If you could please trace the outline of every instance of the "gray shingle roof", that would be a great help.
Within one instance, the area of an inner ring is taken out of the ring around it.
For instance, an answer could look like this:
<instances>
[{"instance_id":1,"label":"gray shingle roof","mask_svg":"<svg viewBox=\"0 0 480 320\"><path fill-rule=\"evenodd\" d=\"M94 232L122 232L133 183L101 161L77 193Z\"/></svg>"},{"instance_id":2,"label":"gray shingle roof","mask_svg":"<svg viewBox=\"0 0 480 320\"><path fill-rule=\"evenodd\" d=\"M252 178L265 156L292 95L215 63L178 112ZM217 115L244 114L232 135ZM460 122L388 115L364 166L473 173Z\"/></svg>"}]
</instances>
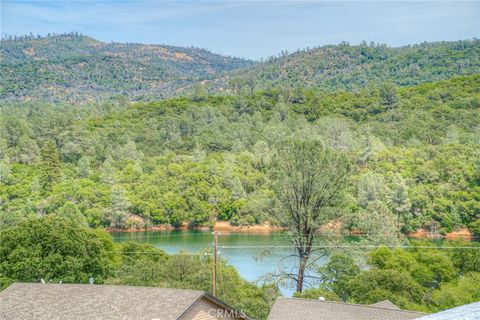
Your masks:
<instances>
[{"instance_id":1,"label":"gray shingle roof","mask_svg":"<svg viewBox=\"0 0 480 320\"><path fill-rule=\"evenodd\" d=\"M172 320L177 319L193 304L204 295L204 291L127 286L64 284L15 283L0 293L0 319L4 320L17 319L53 320L62 319L151 319Z\"/></svg>"},{"instance_id":2,"label":"gray shingle roof","mask_svg":"<svg viewBox=\"0 0 480 320\"><path fill-rule=\"evenodd\" d=\"M369 305L375 307L389 309L396 310L400 310L400 308L394 304L389 300L385 300Z\"/></svg>"},{"instance_id":3,"label":"gray shingle roof","mask_svg":"<svg viewBox=\"0 0 480 320\"><path fill-rule=\"evenodd\" d=\"M362 305L306 299L286 298L282 297L277 299L269 315L268 320L289 320L293 319L300 320L387 320L402 320L415 319L420 317L425 314L417 312L376 307L367 305Z\"/></svg>"}]
</instances>

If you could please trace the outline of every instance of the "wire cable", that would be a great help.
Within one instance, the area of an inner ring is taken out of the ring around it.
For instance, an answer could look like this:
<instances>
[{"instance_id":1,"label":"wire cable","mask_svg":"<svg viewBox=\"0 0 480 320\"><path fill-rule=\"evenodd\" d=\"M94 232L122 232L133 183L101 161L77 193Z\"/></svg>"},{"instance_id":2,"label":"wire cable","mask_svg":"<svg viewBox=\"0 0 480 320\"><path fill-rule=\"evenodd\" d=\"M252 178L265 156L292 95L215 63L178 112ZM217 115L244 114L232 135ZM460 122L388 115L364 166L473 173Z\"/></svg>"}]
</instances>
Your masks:
<instances>
[{"instance_id":1,"label":"wire cable","mask_svg":"<svg viewBox=\"0 0 480 320\"><path fill-rule=\"evenodd\" d=\"M380 248L384 247L391 248L408 248L431 249L476 249L480 250L480 246L421 246L399 245L357 245L359 246L353 245L314 245L308 247L313 248L350 248L354 249L356 248L360 249L371 248ZM298 247L293 245L287 246L288 245L283 246L273 245L267 246L254 245L250 246L220 246L220 248L227 249L237 249L260 248L296 248Z\"/></svg>"},{"instance_id":2,"label":"wire cable","mask_svg":"<svg viewBox=\"0 0 480 320\"><path fill-rule=\"evenodd\" d=\"M404 237L409 239L428 240L443 239L452 238L452 236L439 235L431 236L433 237L417 238L412 236L401 234L374 235L358 234L323 234L317 233L312 235L313 237L338 238L350 237L355 238L395 238ZM140 235L138 238L146 239L153 238L185 237L196 236L202 236L213 235L213 232L209 231L204 232L184 234L172 234L150 235L142 236L140 232L126 237L120 237L112 236L115 240L130 239L135 239L137 234ZM242 233L216 232L218 236L261 236L290 237L291 235L283 231L282 231L268 233L252 233L248 232ZM480 239L480 236L463 236L459 235L454 237L453 241L465 239ZM295 236L302 236L308 234L303 234L295 234Z\"/></svg>"}]
</instances>

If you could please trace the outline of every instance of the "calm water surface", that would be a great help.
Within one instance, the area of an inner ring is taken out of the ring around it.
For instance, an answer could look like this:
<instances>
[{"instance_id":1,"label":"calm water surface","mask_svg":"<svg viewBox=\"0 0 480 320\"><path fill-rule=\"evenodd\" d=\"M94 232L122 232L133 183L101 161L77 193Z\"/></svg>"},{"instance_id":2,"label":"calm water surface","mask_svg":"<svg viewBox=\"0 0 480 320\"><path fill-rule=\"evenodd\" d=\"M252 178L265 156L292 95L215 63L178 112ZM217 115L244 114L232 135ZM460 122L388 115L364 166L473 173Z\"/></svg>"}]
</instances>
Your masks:
<instances>
[{"instance_id":1,"label":"calm water surface","mask_svg":"<svg viewBox=\"0 0 480 320\"><path fill-rule=\"evenodd\" d=\"M287 270L291 270L296 267L297 262L294 258L284 259L294 252L292 248L279 248L275 246L291 246L283 232L276 232L264 234L256 234L244 233L240 234L219 232L218 237L219 255L224 258L239 271L242 277L250 281L258 281L263 276L268 273L275 273L280 269ZM130 233L126 232L117 232L111 233L115 242L128 241L135 241L149 243L169 253L177 253L181 252L194 253L199 253L210 250L211 252L213 245L213 236L212 232L202 231L180 230L175 230L171 231L157 231L135 232ZM291 296L294 292L294 288L282 288L282 293L287 296ZM346 237L341 240L348 242L357 241L360 239L353 237ZM319 264L325 263L326 258L320 258Z\"/></svg>"},{"instance_id":2,"label":"calm water surface","mask_svg":"<svg viewBox=\"0 0 480 320\"><path fill-rule=\"evenodd\" d=\"M230 233L217 233L218 237L218 241L219 255L224 258L239 271L242 277L250 281L257 281L263 276L268 273L273 273L280 268L284 268L289 270L296 265L293 258L285 259L289 254L293 253L293 248L277 248L272 246L290 245L286 240L285 235L281 232L276 232L265 234L254 234L244 233L240 234ZM169 253L177 253L181 252L196 253L212 249L213 245L213 236L212 232L174 230L176 231L157 231L135 232L130 233L122 232L112 232L113 240L117 242L126 241L135 241L149 243ZM283 288L281 292L285 295L293 295L293 288ZM265 248L259 248L258 246L265 246Z\"/></svg>"}]
</instances>

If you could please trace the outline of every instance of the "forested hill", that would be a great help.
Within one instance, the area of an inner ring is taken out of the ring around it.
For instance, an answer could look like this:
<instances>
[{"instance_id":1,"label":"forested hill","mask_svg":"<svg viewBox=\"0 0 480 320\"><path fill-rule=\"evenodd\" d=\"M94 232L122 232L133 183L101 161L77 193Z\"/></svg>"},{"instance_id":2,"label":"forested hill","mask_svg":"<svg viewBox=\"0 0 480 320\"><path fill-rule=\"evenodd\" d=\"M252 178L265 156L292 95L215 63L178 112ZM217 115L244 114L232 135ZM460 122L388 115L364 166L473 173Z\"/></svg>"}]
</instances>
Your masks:
<instances>
[{"instance_id":1,"label":"forested hill","mask_svg":"<svg viewBox=\"0 0 480 320\"><path fill-rule=\"evenodd\" d=\"M177 94L185 87L217 76L227 71L248 66L254 62L242 59L221 56L199 48L188 48L159 45L104 43L87 36L72 33L62 35L39 37L31 36L2 40L0 52L1 69L0 86L0 100L34 100L86 102L117 95L126 95L130 100L157 99Z\"/></svg>"},{"instance_id":2,"label":"forested hill","mask_svg":"<svg viewBox=\"0 0 480 320\"><path fill-rule=\"evenodd\" d=\"M393 234L399 220L405 233L421 228L434 233L444 233L467 227L480 236L480 74L409 87L396 88L388 85L355 93L343 92L326 93L316 89L299 90L293 95L279 88L232 96L180 97L162 101L132 104L124 101L87 105L49 105L37 102L19 103L1 103L0 108L0 228L17 223L26 217L57 214L91 226L125 227L164 224L212 225L218 219L238 225L258 224L270 219L270 214L278 209L271 166L277 143L288 137L309 137L323 141L327 148L348 154L356 165L344 198L335 211L346 231L360 231L366 234Z\"/></svg>"},{"instance_id":3,"label":"forested hill","mask_svg":"<svg viewBox=\"0 0 480 320\"><path fill-rule=\"evenodd\" d=\"M396 48L375 44L365 44L353 46L347 44L331 45L299 51L291 54L284 52L278 57L257 63L247 60L222 56L197 48L187 48L159 45L104 43L87 36L72 33L63 35L40 37L31 36L2 40L0 52L1 69L0 86L0 100L45 100L51 102L66 101L76 103L87 103L121 95L132 101L155 100L192 93L203 83L209 91L233 93L244 90L267 89L272 86L285 88L316 87L324 91L346 90L355 91L372 84L390 82L404 86L447 79L456 76L480 73L480 40L469 40L450 42L427 43Z\"/></svg>"},{"instance_id":4,"label":"forested hill","mask_svg":"<svg viewBox=\"0 0 480 320\"><path fill-rule=\"evenodd\" d=\"M219 88L229 86L231 90L238 90L244 87L249 88L264 89L270 86L278 86L294 88L303 87L318 87L324 91L349 90L357 90L373 83L391 82L401 86L405 86L447 79L456 76L480 73L480 39L462 41L426 43L416 45L394 48L372 43L353 46L346 44L324 46L312 49L307 49L290 54L283 52L280 56L255 65L247 70L243 70L229 74L229 78L223 78L212 84L212 88Z\"/></svg>"}]
</instances>

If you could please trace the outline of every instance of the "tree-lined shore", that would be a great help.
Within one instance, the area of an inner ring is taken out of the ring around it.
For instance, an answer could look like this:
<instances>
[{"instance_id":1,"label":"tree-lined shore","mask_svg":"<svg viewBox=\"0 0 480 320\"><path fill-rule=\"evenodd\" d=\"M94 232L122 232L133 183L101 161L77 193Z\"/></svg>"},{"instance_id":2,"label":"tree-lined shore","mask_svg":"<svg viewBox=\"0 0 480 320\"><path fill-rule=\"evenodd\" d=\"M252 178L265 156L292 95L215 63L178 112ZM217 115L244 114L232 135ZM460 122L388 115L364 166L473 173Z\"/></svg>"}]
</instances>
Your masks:
<instances>
[{"instance_id":1,"label":"tree-lined shore","mask_svg":"<svg viewBox=\"0 0 480 320\"><path fill-rule=\"evenodd\" d=\"M439 235L466 228L477 234L480 221L479 176L479 76L470 76L405 88L390 86L367 89L359 93L327 93L312 89L288 91L276 89L235 96L196 95L157 102L132 104L125 101L84 106L56 105L41 103L3 103L1 109L0 226L12 225L26 217L54 214L70 217L92 227L141 228L159 225L198 227L212 227L217 220L229 222L234 226L261 225L266 222L274 223L272 215L280 205L273 182L284 179L275 176L272 165L278 144L290 137L320 140L326 150L345 153L352 164L352 170L334 214L330 218L337 222L341 232L386 233L400 229L404 234L419 230ZM384 221L376 226L373 221Z\"/></svg>"}]
</instances>

